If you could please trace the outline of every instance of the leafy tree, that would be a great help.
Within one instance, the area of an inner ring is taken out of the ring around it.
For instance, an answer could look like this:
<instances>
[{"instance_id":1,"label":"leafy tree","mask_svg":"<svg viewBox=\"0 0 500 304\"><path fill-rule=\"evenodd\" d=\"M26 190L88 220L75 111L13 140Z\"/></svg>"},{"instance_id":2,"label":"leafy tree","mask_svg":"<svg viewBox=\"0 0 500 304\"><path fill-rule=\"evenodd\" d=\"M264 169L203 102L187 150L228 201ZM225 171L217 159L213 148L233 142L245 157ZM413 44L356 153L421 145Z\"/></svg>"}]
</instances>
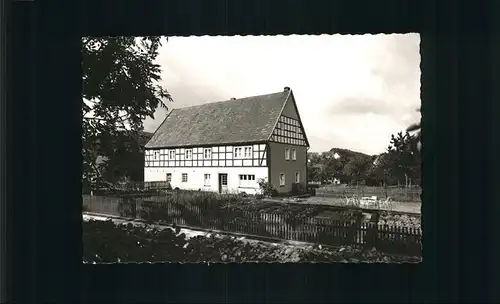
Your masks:
<instances>
[{"instance_id":1,"label":"leafy tree","mask_svg":"<svg viewBox=\"0 0 500 304\"><path fill-rule=\"evenodd\" d=\"M315 167L309 166L307 170L308 180L309 181L319 181L321 178L320 179L321 169L317 167Z\"/></svg>"},{"instance_id":2,"label":"leafy tree","mask_svg":"<svg viewBox=\"0 0 500 304\"><path fill-rule=\"evenodd\" d=\"M145 37L141 38L127 37L107 37L103 38L82 38L83 103L82 107L83 125L82 148L83 160L83 174L82 179L84 187L93 188L103 184L103 175L106 171L120 169L118 158L126 158L127 152L136 155L142 152L139 142L139 132L143 130L143 120L147 117L154 118L154 113L158 106L167 108L166 101L172 101L170 94L159 84L161 71L160 66L155 63L162 41L161 37ZM105 161L99 165L97 161L98 156L104 157Z\"/></svg>"},{"instance_id":3,"label":"leafy tree","mask_svg":"<svg viewBox=\"0 0 500 304\"><path fill-rule=\"evenodd\" d=\"M322 169L320 173L321 180L328 181L326 180L331 180L336 177L338 177L338 163L334 158L329 155L322 155L322 162L323 166Z\"/></svg>"},{"instance_id":4,"label":"leafy tree","mask_svg":"<svg viewBox=\"0 0 500 304\"><path fill-rule=\"evenodd\" d=\"M418 148L418 137L411 135L407 132L404 134L400 131L396 136L392 135L390 144L387 150L387 154L384 160L385 169L389 171L390 176L394 178L400 185L403 181L407 187L411 182L419 184L421 172L420 167L421 160L420 151Z\"/></svg>"},{"instance_id":5,"label":"leafy tree","mask_svg":"<svg viewBox=\"0 0 500 304\"><path fill-rule=\"evenodd\" d=\"M353 182L357 184L361 183L364 184L369 173L372 163L370 158L356 156L347 163L344 168L344 174L350 178L351 183Z\"/></svg>"}]
</instances>

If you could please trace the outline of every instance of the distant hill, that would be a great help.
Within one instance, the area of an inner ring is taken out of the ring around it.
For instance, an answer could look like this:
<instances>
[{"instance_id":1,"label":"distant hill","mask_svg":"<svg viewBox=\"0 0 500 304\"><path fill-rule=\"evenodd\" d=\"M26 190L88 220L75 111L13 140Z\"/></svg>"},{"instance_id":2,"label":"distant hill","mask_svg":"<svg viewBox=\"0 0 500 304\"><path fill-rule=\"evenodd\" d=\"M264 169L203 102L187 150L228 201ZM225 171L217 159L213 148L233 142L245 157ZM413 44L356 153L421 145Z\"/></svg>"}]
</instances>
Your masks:
<instances>
[{"instance_id":1,"label":"distant hill","mask_svg":"<svg viewBox=\"0 0 500 304\"><path fill-rule=\"evenodd\" d=\"M328 151L320 153L308 153L308 165L310 169L309 172L308 179L316 181L316 180L321 179L325 180L332 177L322 177L318 175L318 171L313 169L318 169L322 171L328 168L328 164L331 164L330 160L335 159L335 169L327 169L328 171L332 170L334 171L333 176L337 179L339 179L341 183L348 183L352 178L351 174L346 172L352 172L353 168L347 169L347 165L350 163L359 164L367 163L372 164L377 157L377 155L369 155L364 153L342 148L333 148Z\"/></svg>"},{"instance_id":2,"label":"distant hill","mask_svg":"<svg viewBox=\"0 0 500 304\"><path fill-rule=\"evenodd\" d=\"M361 152L353 151L348 149L338 148L333 148L328 151L330 153L336 153L340 155L341 156L351 158L355 156L366 157L372 157L372 155L369 155Z\"/></svg>"},{"instance_id":3,"label":"distant hill","mask_svg":"<svg viewBox=\"0 0 500 304\"><path fill-rule=\"evenodd\" d=\"M337 154L339 158L344 160L347 161L353 158L357 157L366 158L370 158L374 159L379 155L369 155L364 153L351 150L342 148L333 148L328 151L322 152L308 152L308 158L310 159L314 159L322 155L325 156L329 156L333 157Z\"/></svg>"}]
</instances>

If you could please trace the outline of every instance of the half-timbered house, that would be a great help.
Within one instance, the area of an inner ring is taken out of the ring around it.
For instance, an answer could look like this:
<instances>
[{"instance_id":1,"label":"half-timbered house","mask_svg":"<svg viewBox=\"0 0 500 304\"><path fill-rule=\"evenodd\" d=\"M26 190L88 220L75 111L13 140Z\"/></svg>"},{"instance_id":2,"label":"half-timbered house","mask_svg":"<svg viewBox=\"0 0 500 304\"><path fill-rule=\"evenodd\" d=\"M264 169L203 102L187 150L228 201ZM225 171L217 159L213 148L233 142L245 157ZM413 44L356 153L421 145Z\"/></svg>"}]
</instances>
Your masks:
<instances>
[{"instance_id":1,"label":"half-timbered house","mask_svg":"<svg viewBox=\"0 0 500 304\"><path fill-rule=\"evenodd\" d=\"M170 181L172 188L254 194L259 192L258 180L264 179L271 183L278 192L284 193L292 191L293 183L301 184L304 190L306 184L307 152L309 145L307 138L292 91L287 86L283 91L270 94L211 103L172 110L167 116L146 145L144 176L144 181Z\"/></svg>"}]
</instances>

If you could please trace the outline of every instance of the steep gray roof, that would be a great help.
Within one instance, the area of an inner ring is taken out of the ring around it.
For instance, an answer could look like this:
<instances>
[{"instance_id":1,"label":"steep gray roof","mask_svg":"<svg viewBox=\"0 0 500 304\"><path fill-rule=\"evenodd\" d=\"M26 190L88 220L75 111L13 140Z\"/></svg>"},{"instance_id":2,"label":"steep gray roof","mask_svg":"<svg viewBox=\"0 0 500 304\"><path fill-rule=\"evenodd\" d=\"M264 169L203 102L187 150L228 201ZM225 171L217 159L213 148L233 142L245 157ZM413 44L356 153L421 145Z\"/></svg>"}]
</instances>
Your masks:
<instances>
[{"instance_id":1,"label":"steep gray roof","mask_svg":"<svg viewBox=\"0 0 500 304\"><path fill-rule=\"evenodd\" d=\"M261 141L267 141L281 112L282 108L292 90L269 94L211 103L172 110L146 145L146 148L153 148L217 144L239 143Z\"/></svg>"}]
</instances>

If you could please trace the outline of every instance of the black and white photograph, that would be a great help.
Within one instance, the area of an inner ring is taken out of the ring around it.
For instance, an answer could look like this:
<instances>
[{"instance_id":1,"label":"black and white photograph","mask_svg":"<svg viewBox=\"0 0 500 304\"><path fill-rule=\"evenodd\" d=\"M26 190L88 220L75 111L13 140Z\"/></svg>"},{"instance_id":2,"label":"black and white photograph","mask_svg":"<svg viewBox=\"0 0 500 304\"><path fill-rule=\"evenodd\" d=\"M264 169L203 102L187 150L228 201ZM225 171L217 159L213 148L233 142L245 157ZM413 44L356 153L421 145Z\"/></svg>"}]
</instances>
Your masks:
<instances>
[{"instance_id":1,"label":"black and white photograph","mask_svg":"<svg viewBox=\"0 0 500 304\"><path fill-rule=\"evenodd\" d=\"M82 37L82 171L83 263L145 263L152 262L195 263L419 263L422 259L421 196L420 77L420 34L406 34L147 37Z\"/></svg>"}]
</instances>

